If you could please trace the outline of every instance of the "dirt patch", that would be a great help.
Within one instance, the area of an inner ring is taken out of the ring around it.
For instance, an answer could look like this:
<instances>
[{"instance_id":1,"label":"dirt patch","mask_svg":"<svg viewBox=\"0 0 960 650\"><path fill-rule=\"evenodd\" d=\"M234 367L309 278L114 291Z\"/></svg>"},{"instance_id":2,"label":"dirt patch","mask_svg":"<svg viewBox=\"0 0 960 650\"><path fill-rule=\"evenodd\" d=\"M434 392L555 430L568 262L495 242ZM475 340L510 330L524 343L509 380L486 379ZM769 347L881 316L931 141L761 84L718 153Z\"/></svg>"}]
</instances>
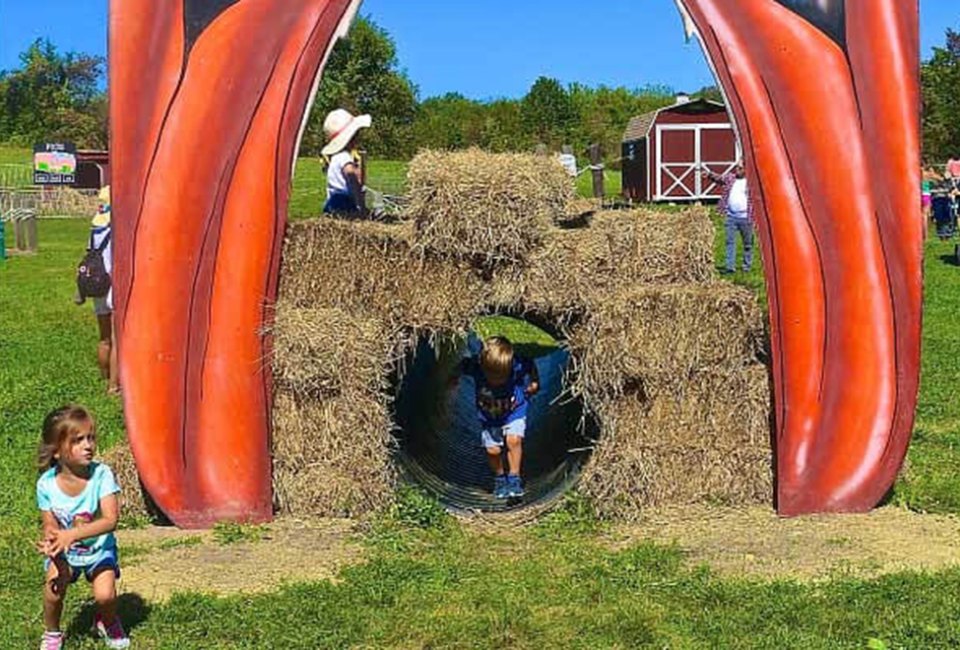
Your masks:
<instances>
[{"instance_id":1,"label":"dirt patch","mask_svg":"<svg viewBox=\"0 0 960 650\"><path fill-rule=\"evenodd\" d=\"M615 550L646 540L662 543L675 543L687 553L691 563L705 563L722 575L768 578L794 578L806 580L833 577L840 574L870 577L906 570L937 570L960 565L960 520L952 516L923 515L892 507L882 508L865 515L821 515L784 519L777 517L770 509L761 507L740 509L694 506L661 509L649 512L638 524L613 528L605 543Z\"/></svg>"},{"instance_id":2,"label":"dirt patch","mask_svg":"<svg viewBox=\"0 0 960 650\"><path fill-rule=\"evenodd\" d=\"M934 571L960 565L960 519L953 516L922 515L889 506L865 515L820 515L781 520L768 508L756 507L740 509L703 506L687 506L649 510L638 524L615 526L603 534L600 545L616 551L647 541L680 546L691 565L705 564L724 577L814 580L846 575L867 578L907 570ZM366 560L355 521L338 519L304 522L284 518L234 543L224 543L212 532L185 531L159 527L119 532L123 570L121 593L135 593L150 602L164 601L177 592L229 594L271 592L285 584L335 579L340 569ZM523 522L504 527L500 521L493 539L509 539L514 552L534 539L523 534ZM474 521L467 527L480 535L490 534L489 528Z\"/></svg>"},{"instance_id":3,"label":"dirt patch","mask_svg":"<svg viewBox=\"0 0 960 650\"><path fill-rule=\"evenodd\" d=\"M172 527L152 527L140 530L125 530L118 533L122 570L121 593L134 593L151 602L164 601L177 592L215 593L221 595L270 592L287 583L320 581L334 578L341 568L363 561L363 550L358 542L354 522L347 520L324 520L307 522L280 520L260 529L249 529L240 534L244 539L223 544L213 532L182 531Z\"/></svg>"}]
</instances>

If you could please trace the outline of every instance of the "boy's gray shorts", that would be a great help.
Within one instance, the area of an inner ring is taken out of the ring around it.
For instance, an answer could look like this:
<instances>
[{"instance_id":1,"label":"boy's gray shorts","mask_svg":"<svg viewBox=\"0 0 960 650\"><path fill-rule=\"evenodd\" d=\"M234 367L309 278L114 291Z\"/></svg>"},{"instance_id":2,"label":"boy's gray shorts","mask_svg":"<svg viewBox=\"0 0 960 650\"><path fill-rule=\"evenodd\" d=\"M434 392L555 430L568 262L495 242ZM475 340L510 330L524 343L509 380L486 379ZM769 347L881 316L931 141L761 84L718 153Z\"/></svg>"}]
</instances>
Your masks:
<instances>
[{"instance_id":1,"label":"boy's gray shorts","mask_svg":"<svg viewBox=\"0 0 960 650\"><path fill-rule=\"evenodd\" d=\"M516 436L520 438L524 438L526 425L525 418L519 418L519 419L511 421L502 426L486 428L481 431L481 443L486 448L498 448L504 446L506 436Z\"/></svg>"}]
</instances>

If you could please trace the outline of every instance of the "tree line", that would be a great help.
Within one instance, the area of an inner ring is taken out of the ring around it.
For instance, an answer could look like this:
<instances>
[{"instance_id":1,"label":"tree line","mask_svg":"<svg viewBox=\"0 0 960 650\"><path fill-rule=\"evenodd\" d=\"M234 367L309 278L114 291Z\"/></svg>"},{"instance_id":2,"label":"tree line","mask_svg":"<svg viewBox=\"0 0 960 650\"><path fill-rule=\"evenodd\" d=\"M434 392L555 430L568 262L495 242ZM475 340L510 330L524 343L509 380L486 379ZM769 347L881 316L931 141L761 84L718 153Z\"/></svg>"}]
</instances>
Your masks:
<instances>
[{"instance_id":1,"label":"tree line","mask_svg":"<svg viewBox=\"0 0 960 650\"><path fill-rule=\"evenodd\" d=\"M324 143L323 120L328 111L338 107L374 115L374 127L365 134L364 146L372 156L385 159L407 159L421 148L457 149L476 146L495 151L530 150L541 144L554 151L568 143L580 154L590 143L600 143L608 161L619 157L621 136L630 118L674 102L674 90L664 86L649 86L637 89L564 85L555 79L540 77L522 98L478 101L453 93L421 100L416 86L400 67L394 40L370 18L359 18L352 27L349 38L338 43L331 54L306 127L300 154L317 156ZM68 140L83 148L106 148L107 142L108 101L103 88L104 58L81 53L61 53L47 40L39 39L20 55L20 67L0 72L0 141L25 147L41 141ZM960 34L948 29L944 45L922 64L923 127L924 159L939 162L960 153ZM693 95L721 100L718 89L708 86Z\"/></svg>"}]
</instances>

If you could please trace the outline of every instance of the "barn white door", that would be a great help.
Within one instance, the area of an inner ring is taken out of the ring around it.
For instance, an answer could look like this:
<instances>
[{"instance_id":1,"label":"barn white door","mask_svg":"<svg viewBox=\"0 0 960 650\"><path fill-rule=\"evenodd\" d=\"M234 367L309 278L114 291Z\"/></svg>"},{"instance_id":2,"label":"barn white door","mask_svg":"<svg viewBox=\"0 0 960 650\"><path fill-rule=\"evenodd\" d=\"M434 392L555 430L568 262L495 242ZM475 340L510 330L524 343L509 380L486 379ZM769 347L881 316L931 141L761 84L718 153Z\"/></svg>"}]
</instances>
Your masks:
<instances>
[{"instance_id":1,"label":"barn white door","mask_svg":"<svg viewBox=\"0 0 960 650\"><path fill-rule=\"evenodd\" d=\"M676 124L656 125L657 156L655 177L656 181L655 201L691 201L705 199L719 198L716 185L701 176L700 171L703 167L721 175L733 169L739 157L738 146L731 147L732 151L721 156L716 155L713 136L720 131L732 131L731 124ZM709 143L710 152L705 156L704 143Z\"/></svg>"}]
</instances>

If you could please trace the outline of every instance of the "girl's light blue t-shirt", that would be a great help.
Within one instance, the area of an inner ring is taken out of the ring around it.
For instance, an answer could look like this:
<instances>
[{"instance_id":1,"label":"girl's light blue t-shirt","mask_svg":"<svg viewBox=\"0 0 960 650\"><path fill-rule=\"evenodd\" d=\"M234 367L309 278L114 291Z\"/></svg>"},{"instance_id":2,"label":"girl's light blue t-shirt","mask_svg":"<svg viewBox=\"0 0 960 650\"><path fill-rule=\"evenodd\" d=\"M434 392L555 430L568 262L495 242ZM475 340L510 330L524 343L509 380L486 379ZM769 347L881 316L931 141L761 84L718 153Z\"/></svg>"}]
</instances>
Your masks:
<instances>
[{"instance_id":1,"label":"girl's light blue t-shirt","mask_svg":"<svg viewBox=\"0 0 960 650\"><path fill-rule=\"evenodd\" d=\"M111 469L106 465L99 463L92 463L90 478L85 488L79 495L72 497L65 494L56 483L56 468L51 468L41 475L37 483L37 497L39 510L51 512L62 529L68 529L94 520L100 516L100 501L103 497L121 492ZM116 541L113 532L79 541L66 551L66 559L71 566L92 566L108 555L116 556Z\"/></svg>"}]
</instances>

